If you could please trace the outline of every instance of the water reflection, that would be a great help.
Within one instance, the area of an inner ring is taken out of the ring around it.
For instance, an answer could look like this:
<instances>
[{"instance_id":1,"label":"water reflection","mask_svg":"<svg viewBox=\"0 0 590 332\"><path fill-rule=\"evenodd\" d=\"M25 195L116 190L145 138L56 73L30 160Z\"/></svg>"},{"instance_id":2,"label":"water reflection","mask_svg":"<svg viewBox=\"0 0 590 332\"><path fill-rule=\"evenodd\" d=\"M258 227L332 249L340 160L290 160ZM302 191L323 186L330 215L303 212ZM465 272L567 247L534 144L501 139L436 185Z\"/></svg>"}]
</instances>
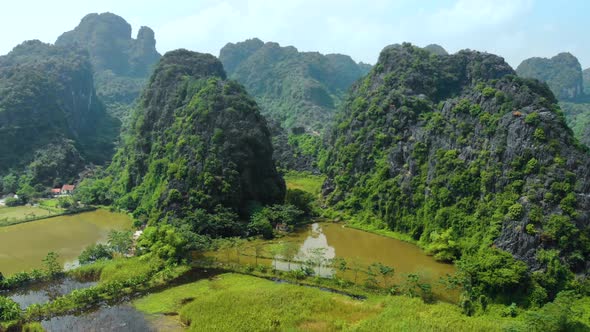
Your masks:
<instances>
[{"instance_id":1,"label":"water reflection","mask_svg":"<svg viewBox=\"0 0 590 332\"><path fill-rule=\"evenodd\" d=\"M79 316L71 315L62 316L43 321L41 326L48 331L127 331L132 332L157 331L146 319L143 313L138 311L129 305L118 305L109 307L103 307L96 311Z\"/></svg>"},{"instance_id":2,"label":"water reflection","mask_svg":"<svg viewBox=\"0 0 590 332\"><path fill-rule=\"evenodd\" d=\"M285 261L284 255L277 255L273 261L277 269L283 271L298 270L304 268L308 268L313 270L315 275L319 275L323 277L333 277L335 273L334 269L329 266L331 260L336 257L336 253L335 248L329 245L327 236L323 233L322 226L318 223L313 223L309 231L308 235L300 246L298 252L291 263Z\"/></svg>"},{"instance_id":3,"label":"water reflection","mask_svg":"<svg viewBox=\"0 0 590 332\"><path fill-rule=\"evenodd\" d=\"M430 283L433 287L436 294L450 300L454 299L455 293L451 294L439 284L440 279L454 273L455 269L453 265L437 262L416 245L391 238L350 228L338 223L315 223L309 227L283 238L281 242L294 244L299 247L293 260L290 265L281 254L275 255L272 264L276 264L276 268L283 271L294 270L304 267L310 268L320 262L322 266L313 268L316 274L326 277L333 277L336 273L340 277L356 282L365 282L367 275L366 271L371 264L380 263L393 268L394 272L391 281L400 284L406 282L410 274L418 275L421 281ZM335 259L342 259L346 261L346 271L330 267L329 262Z\"/></svg>"},{"instance_id":4,"label":"water reflection","mask_svg":"<svg viewBox=\"0 0 590 332\"><path fill-rule=\"evenodd\" d=\"M4 293L0 293L0 295L8 297L18 303L23 310L33 304L43 304L53 300L60 296L68 294L75 290L91 287L97 284L94 282L82 282L69 278L64 278L64 279L48 282L46 283L34 284L22 289L19 289Z\"/></svg>"}]
</instances>

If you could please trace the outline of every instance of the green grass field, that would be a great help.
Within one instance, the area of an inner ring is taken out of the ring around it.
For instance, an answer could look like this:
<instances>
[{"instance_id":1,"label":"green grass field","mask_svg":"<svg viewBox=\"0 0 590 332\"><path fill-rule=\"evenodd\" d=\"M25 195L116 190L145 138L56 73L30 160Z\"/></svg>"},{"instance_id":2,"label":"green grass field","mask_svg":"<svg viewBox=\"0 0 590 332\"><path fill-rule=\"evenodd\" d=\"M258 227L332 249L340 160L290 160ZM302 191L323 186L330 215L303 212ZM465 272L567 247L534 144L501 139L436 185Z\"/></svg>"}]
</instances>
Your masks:
<instances>
[{"instance_id":1,"label":"green grass field","mask_svg":"<svg viewBox=\"0 0 590 332\"><path fill-rule=\"evenodd\" d=\"M284 177L288 189L299 189L311 193L315 195L319 195L325 177L320 175L314 175L309 173L303 172L296 172L292 171L284 175Z\"/></svg>"},{"instance_id":2,"label":"green grass field","mask_svg":"<svg viewBox=\"0 0 590 332\"><path fill-rule=\"evenodd\" d=\"M148 314L167 314L178 313L182 321L189 326L190 331L267 331L271 330L304 331L335 331L339 330L356 331L502 331L512 328L519 330L523 328L523 322L518 318L501 317L501 307L491 307L485 316L469 317L462 315L458 306L446 303L426 304L419 299L402 296L371 296L366 300L355 300L343 295L334 294L317 289L287 284L281 284L255 277L229 273L220 275L210 280L204 280L171 288L136 300L132 303L137 309Z\"/></svg>"},{"instance_id":3,"label":"green grass field","mask_svg":"<svg viewBox=\"0 0 590 332\"><path fill-rule=\"evenodd\" d=\"M55 213L49 210L38 207L20 206L15 207L4 207L0 208L0 226L6 226L19 223L23 221L36 219L36 218L48 216L55 214Z\"/></svg>"}]
</instances>

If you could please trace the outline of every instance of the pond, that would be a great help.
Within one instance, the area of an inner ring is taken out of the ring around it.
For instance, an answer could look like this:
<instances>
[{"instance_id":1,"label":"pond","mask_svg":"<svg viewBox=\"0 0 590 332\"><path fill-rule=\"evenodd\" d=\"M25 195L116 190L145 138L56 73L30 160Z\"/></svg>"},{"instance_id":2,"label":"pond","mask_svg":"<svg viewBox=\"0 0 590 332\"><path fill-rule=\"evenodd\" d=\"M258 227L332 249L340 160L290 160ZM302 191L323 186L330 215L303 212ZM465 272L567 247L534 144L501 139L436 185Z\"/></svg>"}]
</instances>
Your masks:
<instances>
[{"instance_id":1,"label":"pond","mask_svg":"<svg viewBox=\"0 0 590 332\"><path fill-rule=\"evenodd\" d=\"M454 301L456 297L455 292L449 292L439 283L440 279L452 274L456 271L453 265L439 262L415 245L407 242L347 227L343 224L323 222L314 224L288 235L274 242L292 243L296 245L296 255L290 264L278 253L272 261L267 259L255 258L251 250L245 250L244 256L239 259L241 263L252 264L259 263L272 264L276 269L285 271L299 269L303 264L297 262L315 261L323 261L320 267L313 268L315 273L327 278L336 275L352 281L355 280L360 283L364 282L367 276L366 271L368 266L374 263L379 263L394 268L394 274L391 281L399 284L404 282L410 273L418 275L421 281L430 283L438 297L445 300ZM344 273L327 265L328 260L343 258L347 262L348 270ZM266 256L272 252L270 244L265 247L265 254L259 256ZM218 259L225 262L228 258L223 253L219 253Z\"/></svg>"},{"instance_id":2,"label":"pond","mask_svg":"<svg viewBox=\"0 0 590 332\"><path fill-rule=\"evenodd\" d=\"M298 232L286 239L300 244L296 260L303 261L314 258L312 253L319 251L324 259L344 258L350 265L356 263L363 266L367 266L373 263L381 263L394 268L396 274L418 273L429 279L436 279L455 272L454 266L436 261L416 245L399 240L347 227L343 224L333 223L314 223L308 228ZM332 269L326 269L322 274L329 275L336 272Z\"/></svg>"},{"instance_id":3,"label":"pond","mask_svg":"<svg viewBox=\"0 0 590 332\"><path fill-rule=\"evenodd\" d=\"M68 294L75 290L91 287L97 284L97 282L91 281L80 281L67 277L62 279L54 280L47 282L32 284L22 288L10 291L0 292L1 296L7 297L19 304L22 309L25 309L33 304L43 304L53 300L60 296Z\"/></svg>"},{"instance_id":4,"label":"pond","mask_svg":"<svg viewBox=\"0 0 590 332\"><path fill-rule=\"evenodd\" d=\"M100 209L94 211L71 215L55 217L6 227L0 227L0 271L6 276L21 271L26 271L36 268L42 268L42 260L49 252L53 251L59 254L60 262L67 265L75 264L77 258L84 248L95 243L106 242L110 230L121 230L132 229L132 220L127 214L115 213Z\"/></svg>"}]
</instances>

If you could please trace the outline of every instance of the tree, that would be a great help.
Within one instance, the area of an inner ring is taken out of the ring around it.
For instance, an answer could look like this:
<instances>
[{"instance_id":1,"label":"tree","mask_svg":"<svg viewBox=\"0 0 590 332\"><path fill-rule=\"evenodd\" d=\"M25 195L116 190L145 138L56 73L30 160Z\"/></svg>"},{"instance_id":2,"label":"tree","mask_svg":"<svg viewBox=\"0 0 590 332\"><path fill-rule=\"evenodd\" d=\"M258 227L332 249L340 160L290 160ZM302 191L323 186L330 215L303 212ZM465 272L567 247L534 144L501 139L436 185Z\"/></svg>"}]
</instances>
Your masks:
<instances>
[{"instance_id":1,"label":"tree","mask_svg":"<svg viewBox=\"0 0 590 332\"><path fill-rule=\"evenodd\" d=\"M354 282L356 285L358 278L358 274L361 270L362 269L362 265L358 257L356 257L351 261L350 268L354 273Z\"/></svg>"},{"instance_id":2,"label":"tree","mask_svg":"<svg viewBox=\"0 0 590 332\"><path fill-rule=\"evenodd\" d=\"M172 262L177 262L185 258L186 259L188 239L183 232L181 232L173 226L168 224L155 226L150 226L145 229L141 237L139 238L137 246L140 252L151 252L163 259Z\"/></svg>"},{"instance_id":3,"label":"tree","mask_svg":"<svg viewBox=\"0 0 590 332\"><path fill-rule=\"evenodd\" d=\"M294 206L298 209L302 211L306 215L311 215L313 212L313 204L315 201L314 195L308 192L298 189L289 189L286 194L285 201L286 203Z\"/></svg>"},{"instance_id":4,"label":"tree","mask_svg":"<svg viewBox=\"0 0 590 332\"><path fill-rule=\"evenodd\" d=\"M280 244L274 244L270 246L269 247L268 252L270 253L273 258L274 269L276 270L276 265L278 258L278 257L281 253L282 249L282 245Z\"/></svg>"},{"instance_id":5,"label":"tree","mask_svg":"<svg viewBox=\"0 0 590 332\"><path fill-rule=\"evenodd\" d=\"M289 272L292 268L290 267L291 263L299 252L299 245L295 243L291 242L286 242L281 245L281 250L280 254L288 263L288 268Z\"/></svg>"},{"instance_id":6,"label":"tree","mask_svg":"<svg viewBox=\"0 0 590 332\"><path fill-rule=\"evenodd\" d=\"M390 281L394 274L394 268L383 264L381 263L376 263L375 266L377 271L378 271L382 278L383 282L383 288L387 288L391 287Z\"/></svg>"},{"instance_id":7,"label":"tree","mask_svg":"<svg viewBox=\"0 0 590 332\"><path fill-rule=\"evenodd\" d=\"M122 231L112 230L109 234L108 239L108 243L112 250L116 252L124 255L128 253L131 249L133 245L133 233L130 231Z\"/></svg>"},{"instance_id":8,"label":"tree","mask_svg":"<svg viewBox=\"0 0 590 332\"><path fill-rule=\"evenodd\" d=\"M258 265L258 258L263 254L264 250L264 244L260 242L256 242L253 247L254 251L255 259L255 264Z\"/></svg>"},{"instance_id":9,"label":"tree","mask_svg":"<svg viewBox=\"0 0 590 332\"><path fill-rule=\"evenodd\" d=\"M313 265L318 268L317 276L321 276L321 268L324 263L326 260L325 256L326 250L326 248L309 248L308 251L309 256L310 254L310 259Z\"/></svg>"},{"instance_id":10,"label":"tree","mask_svg":"<svg viewBox=\"0 0 590 332\"><path fill-rule=\"evenodd\" d=\"M238 265L240 262L240 257L244 249L244 245L246 241L247 240L237 237L235 237L230 239L231 241L231 247L235 249Z\"/></svg>"},{"instance_id":11,"label":"tree","mask_svg":"<svg viewBox=\"0 0 590 332\"><path fill-rule=\"evenodd\" d=\"M274 236L273 232L273 228L270 222L263 209L255 213L251 217L250 222L248 225L248 235L262 235L264 239L272 239Z\"/></svg>"},{"instance_id":12,"label":"tree","mask_svg":"<svg viewBox=\"0 0 590 332\"><path fill-rule=\"evenodd\" d=\"M53 277L63 272L63 270L62 266L58 261L59 256L57 253L53 252L49 252L45 258L43 259L43 263L48 274L49 275Z\"/></svg>"},{"instance_id":13,"label":"tree","mask_svg":"<svg viewBox=\"0 0 590 332\"><path fill-rule=\"evenodd\" d=\"M10 173L2 178L2 191L5 193L15 193L18 189L18 179L16 175L12 173Z\"/></svg>"},{"instance_id":14,"label":"tree","mask_svg":"<svg viewBox=\"0 0 590 332\"><path fill-rule=\"evenodd\" d=\"M344 272L347 270L348 270L348 262L343 258L336 258L332 260L332 266L339 270L339 271Z\"/></svg>"},{"instance_id":15,"label":"tree","mask_svg":"<svg viewBox=\"0 0 590 332\"><path fill-rule=\"evenodd\" d=\"M102 244L94 244L89 246L82 252L78 258L79 261L82 265L94 262L98 260L105 259L105 260L112 259L112 252L110 247L106 245Z\"/></svg>"}]
</instances>

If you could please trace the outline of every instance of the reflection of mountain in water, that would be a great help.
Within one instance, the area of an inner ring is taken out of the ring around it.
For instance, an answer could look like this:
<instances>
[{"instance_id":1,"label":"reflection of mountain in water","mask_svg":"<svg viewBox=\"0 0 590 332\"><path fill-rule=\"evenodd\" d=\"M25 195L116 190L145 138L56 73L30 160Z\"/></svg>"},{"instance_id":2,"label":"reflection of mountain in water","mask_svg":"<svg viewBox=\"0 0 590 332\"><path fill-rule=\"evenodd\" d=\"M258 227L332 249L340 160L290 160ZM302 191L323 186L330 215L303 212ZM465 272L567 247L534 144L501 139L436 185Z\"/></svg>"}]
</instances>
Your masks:
<instances>
[{"instance_id":1,"label":"reflection of mountain in water","mask_svg":"<svg viewBox=\"0 0 590 332\"><path fill-rule=\"evenodd\" d=\"M321 268L313 267L315 275L319 274L323 277L332 277L335 273L334 269L328 266L329 265L329 261L335 258L335 248L328 245L328 241L327 237L323 232L320 224L314 223L311 228L310 233L301 245L298 253L295 258L296 261L303 262L313 261L315 257L313 253L318 251L316 249L323 249L323 258L324 262L322 263ZM289 270L289 263L275 258L276 267L278 270L287 271ZM296 270L301 268L301 263L290 263L290 270Z\"/></svg>"}]
</instances>

